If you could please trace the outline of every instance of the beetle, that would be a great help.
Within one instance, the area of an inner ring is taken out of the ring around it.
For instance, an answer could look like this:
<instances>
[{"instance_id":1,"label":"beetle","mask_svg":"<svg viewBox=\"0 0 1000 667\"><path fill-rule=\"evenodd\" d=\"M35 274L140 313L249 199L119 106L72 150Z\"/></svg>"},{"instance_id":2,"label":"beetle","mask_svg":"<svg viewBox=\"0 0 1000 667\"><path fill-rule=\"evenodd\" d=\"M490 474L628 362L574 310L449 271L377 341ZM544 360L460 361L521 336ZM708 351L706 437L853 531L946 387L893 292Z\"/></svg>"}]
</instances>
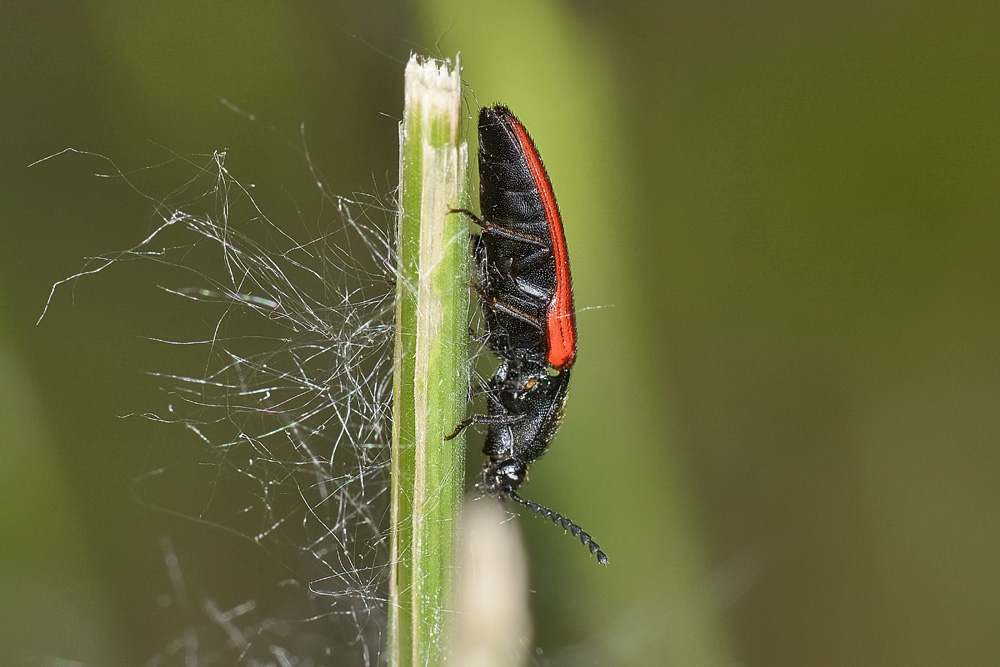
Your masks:
<instances>
[{"instance_id":1,"label":"beetle","mask_svg":"<svg viewBox=\"0 0 1000 667\"><path fill-rule=\"evenodd\" d=\"M577 334L569 257L560 213L550 181L535 144L522 123L505 105L482 107L478 124L481 217L466 209L452 209L469 217L481 230L473 239L473 254L477 269L477 292L485 324L485 334L477 337L500 361L495 374L476 392L486 396L487 412L466 417L446 439L452 439L471 424L486 424L485 461L479 486L485 492L506 497L546 517L581 539L602 565L609 559L592 538L570 519L518 495L518 488L526 479L528 466L542 455L557 432L564 413L571 370L577 356Z\"/></svg>"}]
</instances>

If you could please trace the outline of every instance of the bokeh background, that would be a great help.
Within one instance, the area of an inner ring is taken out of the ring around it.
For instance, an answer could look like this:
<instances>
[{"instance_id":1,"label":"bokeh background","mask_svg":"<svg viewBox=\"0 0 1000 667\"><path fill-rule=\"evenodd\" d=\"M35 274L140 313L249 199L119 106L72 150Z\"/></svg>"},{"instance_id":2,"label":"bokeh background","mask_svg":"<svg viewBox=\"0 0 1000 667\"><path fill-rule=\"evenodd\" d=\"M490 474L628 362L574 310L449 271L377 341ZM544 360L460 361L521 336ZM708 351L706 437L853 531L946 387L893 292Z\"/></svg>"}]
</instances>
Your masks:
<instances>
[{"instance_id":1,"label":"bokeh background","mask_svg":"<svg viewBox=\"0 0 1000 667\"><path fill-rule=\"evenodd\" d=\"M520 520L530 548L538 665L1000 665L1000 497L1000 42L1000 5L994 2L747 2L727 0L661 2L100 2L5 2L0 9L0 487L0 654L5 664L143 665L184 629L162 606L170 589L162 541L185 523L137 504L133 485L170 449L173 433L119 415L161 407L158 349L145 341L197 313L158 295L159 268L135 264L80 283L57 296L47 319L35 325L52 283L80 269L84 257L133 246L152 225L151 203L117 181L92 176L102 167L78 155L27 165L67 147L96 151L138 174L173 157L229 149L229 168L277 199L308 199L311 185L294 146L305 144L332 192L389 195L395 183L403 63L410 52L462 56L470 104L505 101L531 128L556 185L573 259L581 343L567 418L553 449L533 470L530 498L567 512L595 535L613 561L603 570L543 521ZM220 551L215 594L247 573L232 546ZM166 195L177 186L168 173L150 171L148 190ZM205 528L205 553L222 538Z\"/></svg>"}]
</instances>

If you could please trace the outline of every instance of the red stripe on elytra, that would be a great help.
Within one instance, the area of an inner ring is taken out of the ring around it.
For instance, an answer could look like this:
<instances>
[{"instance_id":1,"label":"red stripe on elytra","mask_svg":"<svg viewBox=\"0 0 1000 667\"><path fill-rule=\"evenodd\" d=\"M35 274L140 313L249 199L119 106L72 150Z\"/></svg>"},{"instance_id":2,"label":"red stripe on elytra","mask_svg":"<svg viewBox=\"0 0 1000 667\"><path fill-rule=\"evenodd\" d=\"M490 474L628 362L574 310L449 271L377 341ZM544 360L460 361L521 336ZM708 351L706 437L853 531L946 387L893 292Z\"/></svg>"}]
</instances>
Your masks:
<instances>
[{"instance_id":1,"label":"red stripe on elytra","mask_svg":"<svg viewBox=\"0 0 1000 667\"><path fill-rule=\"evenodd\" d=\"M546 316L548 350L547 361L551 366L559 370L570 368L574 364L577 347L575 317L569 260L561 218L549 178L534 144L523 125L511 114L512 125L522 149L528 167L541 199L551 239L556 273L556 284L553 298L549 305Z\"/></svg>"}]
</instances>

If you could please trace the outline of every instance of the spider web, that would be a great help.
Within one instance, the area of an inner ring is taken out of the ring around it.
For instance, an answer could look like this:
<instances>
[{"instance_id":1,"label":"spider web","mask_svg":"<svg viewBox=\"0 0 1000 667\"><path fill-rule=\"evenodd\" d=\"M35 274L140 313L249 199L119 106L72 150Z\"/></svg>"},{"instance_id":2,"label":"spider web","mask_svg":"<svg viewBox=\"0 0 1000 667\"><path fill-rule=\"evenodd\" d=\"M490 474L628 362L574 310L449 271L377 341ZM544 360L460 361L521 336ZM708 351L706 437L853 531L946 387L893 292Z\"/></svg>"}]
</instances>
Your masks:
<instances>
[{"instance_id":1,"label":"spider web","mask_svg":"<svg viewBox=\"0 0 1000 667\"><path fill-rule=\"evenodd\" d=\"M200 581L190 556L164 536L161 546L171 585L160 604L180 614L181 631L147 665L196 667L209 665L288 666L381 664L389 564L387 531L394 263L389 228L393 211L378 204L375 197L348 199L330 194L316 177L322 212L297 237L265 215L252 193L226 169L224 151L197 160L176 155L168 161L192 167L195 175L167 198L150 198L157 222L154 231L131 249L90 259L83 270L52 288L131 260L153 261L180 271L182 278L164 290L195 307L210 325L200 338L155 340L199 352L203 369L196 373L155 372L168 398L166 407L143 416L172 426L203 446L200 466L181 463L150 470L135 483L140 502L250 543L257 557L274 565L242 599L223 603L211 584ZM155 490L170 485L177 475L205 475L205 495L164 507ZM122 178L138 192L131 177L101 155L112 167L104 176Z\"/></svg>"}]
</instances>

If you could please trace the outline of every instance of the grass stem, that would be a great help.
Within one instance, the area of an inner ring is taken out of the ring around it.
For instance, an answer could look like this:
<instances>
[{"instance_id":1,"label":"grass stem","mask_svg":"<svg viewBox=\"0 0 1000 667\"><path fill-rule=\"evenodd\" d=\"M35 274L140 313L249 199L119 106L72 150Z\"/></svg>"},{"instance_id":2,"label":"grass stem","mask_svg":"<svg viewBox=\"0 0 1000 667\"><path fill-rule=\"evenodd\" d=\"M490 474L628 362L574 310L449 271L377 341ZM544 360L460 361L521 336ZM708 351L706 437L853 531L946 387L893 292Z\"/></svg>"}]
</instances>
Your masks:
<instances>
[{"instance_id":1,"label":"grass stem","mask_svg":"<svg viewBox=\"0 0 1000 667\"><path fill-rule=\"evenodd\" d=\"M445 616L452 603L459 512L464 490L465 437L443 440L466 413L468 383L468 340L469 278L468 223L461 215L448 213L462 202L469 150L461 137L461 82L459 65L412 56L406 68L404 114L401 130L396 322L393 388L392 501L392 567L389 615L388 662L395 667L445 664Z\"/></svg>"}]
</instances>

